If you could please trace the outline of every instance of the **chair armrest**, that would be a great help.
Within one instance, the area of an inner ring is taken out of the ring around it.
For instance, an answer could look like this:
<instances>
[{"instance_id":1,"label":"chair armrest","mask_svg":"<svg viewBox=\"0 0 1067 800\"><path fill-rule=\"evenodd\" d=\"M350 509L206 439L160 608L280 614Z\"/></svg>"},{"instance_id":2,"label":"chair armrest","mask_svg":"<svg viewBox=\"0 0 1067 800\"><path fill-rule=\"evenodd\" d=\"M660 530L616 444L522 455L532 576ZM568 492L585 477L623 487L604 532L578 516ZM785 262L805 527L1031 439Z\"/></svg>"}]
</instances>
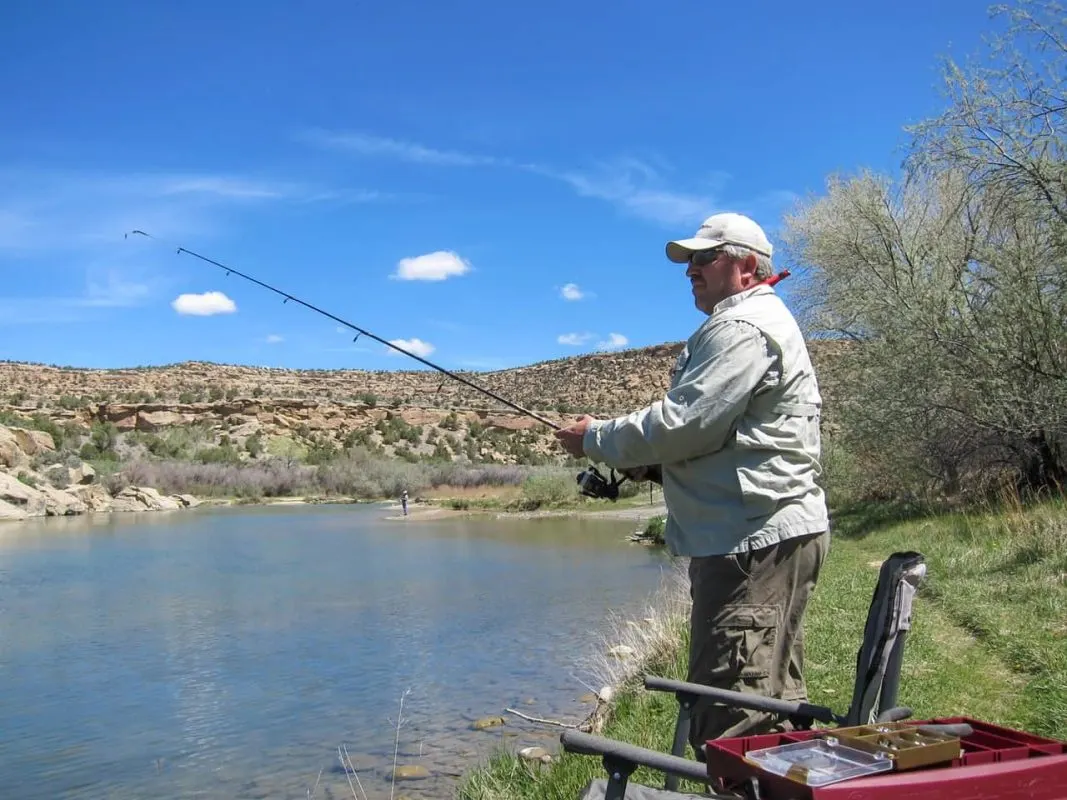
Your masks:
<instances>
[{"instance_id":1,"label":"chair armrest","mask_svg":"<svg viewBox=\"0 0 1067 800\"><path fill-rule=\"evenodd\" d=\"M599 756L607 761L615 761L629 764L638 767L645 767L682 778L707 784L710 780L706 765L701 762L667 754L619 741L574 730L569 730L562 733L560 737L561 744L566 751L583 755Z\"/></svg>"},{"instance_id":2,"label":"chair armrest","mask_svg":"<svg viewBox=\"0 0 1067 800\"><path fill-rule=\"evenodd\" d=\"M645 676L644 683L645 689L687 694L727 706L759 710L777 714L813 720L830 724L841 724L844 718L836 714L829 708L802 702L785 701L760 695L715 688L704 685L669 679L656 676Z\"/></svg>"}]
</instances>

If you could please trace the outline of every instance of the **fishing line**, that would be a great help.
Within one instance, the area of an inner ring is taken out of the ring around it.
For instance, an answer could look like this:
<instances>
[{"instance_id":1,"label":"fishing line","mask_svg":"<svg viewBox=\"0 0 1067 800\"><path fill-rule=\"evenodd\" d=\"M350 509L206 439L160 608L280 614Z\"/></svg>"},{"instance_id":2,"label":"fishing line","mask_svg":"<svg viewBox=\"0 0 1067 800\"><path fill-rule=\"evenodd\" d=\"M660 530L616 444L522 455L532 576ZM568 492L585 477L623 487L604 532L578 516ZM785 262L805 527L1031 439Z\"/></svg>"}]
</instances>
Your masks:
<instances>
[{"instance_id":1,"label":"fishing line","mask_svg":"<svg viewBox=\"0 0 1067 800\"><path fill-rule=\"evenodd\" d=\"M187 254L225 271L226 275L233 274L285 298L283 304L290 300L357 332L356 341L360 335L364 335L420 362L469 387L474 389L511 408L542 423L555 430L560 430L561 426L532 411L517 404L453 372L374 334L367 330L286 292L247 274L181 246L171 245L177 247L177 254ZM162 243L164 241L141 230L131 230L124 238L132 234L139 235Z\"/></svg>"}]
</instances>

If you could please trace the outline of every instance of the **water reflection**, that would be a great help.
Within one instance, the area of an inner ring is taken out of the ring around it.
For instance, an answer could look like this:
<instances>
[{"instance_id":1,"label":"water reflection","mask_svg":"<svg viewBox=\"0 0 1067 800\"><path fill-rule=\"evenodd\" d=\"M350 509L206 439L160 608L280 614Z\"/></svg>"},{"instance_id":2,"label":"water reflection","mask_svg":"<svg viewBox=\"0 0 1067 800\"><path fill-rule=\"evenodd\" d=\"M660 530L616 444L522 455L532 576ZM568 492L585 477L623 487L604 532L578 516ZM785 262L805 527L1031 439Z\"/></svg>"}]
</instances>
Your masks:
<instances>
[{"instance_id":1,"label":"water reflection","mask_svg":"<svg viewBox=\"0 0 1067 800\"><path fill-rule=\"evenodd\" d=\"M0 797L304 797L323 767L320 792L350 795L335 749L344 742L370 796L388 796L398 699L408 690L400 735L401 763L418 763L432 776L403 786L407 796L442 796L462 767L500 743L545 744L543 734L513 724L486 732L470 730L470 721L512 706L539 716L581 718L581 665L590 651L589 635L611 612L641 614L648 596L659 584L663 560L654 552L624 542L633 524L571 519L382 521L389 512L378 505L221 509L47 520L0 529L0 770Z\"/></svg>"}]
</instances>

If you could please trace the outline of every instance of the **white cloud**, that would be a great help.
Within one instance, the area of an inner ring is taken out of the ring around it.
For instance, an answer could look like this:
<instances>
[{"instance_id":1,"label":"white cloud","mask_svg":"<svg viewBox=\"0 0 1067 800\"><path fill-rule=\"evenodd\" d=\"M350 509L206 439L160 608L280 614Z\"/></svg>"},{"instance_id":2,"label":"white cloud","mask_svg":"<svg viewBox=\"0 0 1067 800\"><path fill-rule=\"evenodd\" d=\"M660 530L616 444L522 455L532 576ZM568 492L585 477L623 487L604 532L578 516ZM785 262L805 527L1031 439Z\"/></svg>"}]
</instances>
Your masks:
<instances>
[{"instance_id":1,"label":"white cloud","mask_svg":"<svg viewBox=\"0 0 1067 800\"><path fill-rule=\"evenodd\" d=\"M191 294L187 293L179 295L171 304L176 312L184 315L207 316L226 313L232 313L236 311L236 304L222 292L213 291L200 294Z\"/></svg>"},{"instance_id":2,"label":"white cloud","mask_svg":"<svg viewBox=\"0 0 1067 800\"><path fill-rule=\"evenodd\" d=\"M275 334L271 334L266 337L265 341L270 344L280 343L284 341L284 337L280 335Z\"/></svg>"},{"instance_id":3,"label":"white cloud","mask_svg":"<svg viewBox=\"0 0 1067 800\"><path fill-rule=\"evenodd\" d=\"M561 290L561 296L566 300L571 301L575 301L583 299L586 296L577 284L571 283L566 283Z\"/></svg>"},{"instance_id":4,"label":"white cloud","mask_svg":"<svg viewBox=\"0 0 1067 800\"><path fill-rule=\"evenodd\" d=\"M415 257L401 259L397 265L397 270L391 277L401 280L416 280L437 281L444 280L452 276L460 276L470 271L471 267L469 263L454 252L448 251L437 251Z\"/></svg>"},{"instance_id":5,"label":"white cloud","mask_svg":"<svg viewBox=\"0 0 1067 800\"><path fill-rule=\"evenodd\" d=\"M397 339L389 340L390 343L420 357L426 357L433 353L435 349L433 345L416 338L410 339ZM399 356L403 354L391 348L387 348L387 353Z\"/></svg>"},{"instance_id":6,"label":"white cloud","mask_svg":"<svg viewBox=\"0 0 1067 800\"><path fill-rule=\"evenodd\" d=\"M579 346L592 339L594 335L590 333L568 333L557 336L557 342L564 345Z\"/></svg>"},{"instance_id":7,"label":"white cloud","mask_svg":"<svg viewBox=\"0 0 1067 800\"><path fill-rule=\"evenodd\" d=\"M617 349L626 346L629 342L628 338L621 334L612 332L614 333L609 333L609 336L607 340L599 342L596 347L600 350Z\"/></svg>"}]
</instances>

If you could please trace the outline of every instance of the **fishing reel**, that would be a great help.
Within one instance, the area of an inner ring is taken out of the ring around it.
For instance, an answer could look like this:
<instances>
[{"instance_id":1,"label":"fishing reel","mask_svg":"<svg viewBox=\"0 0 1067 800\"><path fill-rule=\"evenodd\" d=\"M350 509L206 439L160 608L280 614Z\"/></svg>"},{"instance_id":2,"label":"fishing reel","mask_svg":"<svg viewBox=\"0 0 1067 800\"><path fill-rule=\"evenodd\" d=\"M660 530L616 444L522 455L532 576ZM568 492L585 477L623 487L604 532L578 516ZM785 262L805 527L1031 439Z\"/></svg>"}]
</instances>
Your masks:
<instances>
[{"instance_id":1,"label":"fishing reel","mask_svg":"<svg viewBox=\"0 0 1067 800\"><path fill-rule=\"evenodd\" d=\"M594 465L591 465L576 476L580 494L598 499L608 499L614 501L618 499L620 492L618 486L627 479L625 475L617 477L614 468L610 470L611 479L606 478Z\"/></svg>"}]
</instances>

